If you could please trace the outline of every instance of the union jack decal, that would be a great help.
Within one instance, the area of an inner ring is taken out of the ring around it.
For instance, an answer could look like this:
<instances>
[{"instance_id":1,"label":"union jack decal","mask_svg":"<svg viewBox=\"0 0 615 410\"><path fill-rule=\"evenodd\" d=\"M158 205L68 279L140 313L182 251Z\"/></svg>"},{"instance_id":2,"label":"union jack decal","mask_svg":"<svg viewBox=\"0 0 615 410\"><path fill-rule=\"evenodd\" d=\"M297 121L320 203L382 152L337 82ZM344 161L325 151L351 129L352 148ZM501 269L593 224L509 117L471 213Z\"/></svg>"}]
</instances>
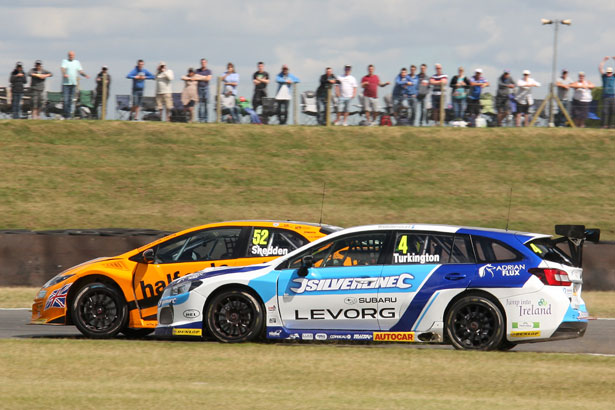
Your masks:
<instances>
[{"instance_id":1,"label":"union jack decal","mask_svg":"<svg viewBox=\"0 0 615 410\"><path fill-rule=\"evenodd\" d=\"M48 298L46 302L44 310L46 310L52 307L64 308L65 306L66 298L68 290L72 283L69 283L60 288L53 291Z\"/></svg>"}]
</instances>

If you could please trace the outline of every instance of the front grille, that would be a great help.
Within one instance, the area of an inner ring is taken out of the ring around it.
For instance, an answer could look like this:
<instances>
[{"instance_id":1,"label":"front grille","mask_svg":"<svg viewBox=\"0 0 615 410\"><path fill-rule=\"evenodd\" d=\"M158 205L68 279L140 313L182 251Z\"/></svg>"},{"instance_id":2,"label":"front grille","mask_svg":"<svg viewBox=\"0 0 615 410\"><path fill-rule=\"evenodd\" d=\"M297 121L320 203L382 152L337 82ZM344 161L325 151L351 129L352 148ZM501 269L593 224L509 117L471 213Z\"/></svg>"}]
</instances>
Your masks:
<instances>
[{"instance_id":1,"label":"front grille","mask_svg":"<svg viewBox=\"0 0 615 410\"><path fill-rule=\"evenodd\" d=\"M173 321L173 308L170 306L166 306L168 307L163 307L160 311L160 316L159 323L162 324L166 325L167 324L171 324Z\"/></svg>"}]
</instances>

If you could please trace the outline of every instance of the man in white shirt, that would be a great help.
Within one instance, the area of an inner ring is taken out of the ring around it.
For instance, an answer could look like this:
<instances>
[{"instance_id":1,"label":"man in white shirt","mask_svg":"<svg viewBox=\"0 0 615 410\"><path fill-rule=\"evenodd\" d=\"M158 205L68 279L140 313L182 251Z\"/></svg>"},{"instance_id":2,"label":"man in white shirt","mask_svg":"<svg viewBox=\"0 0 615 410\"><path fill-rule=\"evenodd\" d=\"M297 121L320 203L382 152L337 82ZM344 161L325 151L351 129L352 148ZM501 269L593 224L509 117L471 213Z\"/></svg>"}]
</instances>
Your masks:
<instances>
[{"instance_id":1,"label":"man in white shirt","mask_svg":"<svg viewBox=\"0 0 615 410\"><path fill-rule=\"evenodd\" d=\"M515 96L517 107L516 116L516 125L517 127L521 126L521 116L523 115L525 119L524 126L528 126L530 121L529 108L534 102L531 92L532 87L537 87L541 85L530 77L530 70L523 70L523 77L517 81L517 90Z\"/></svg>"},{"instance_id":2,"label":"man in white shirt","mask_svg":"<svg viewBox=\"0 0 615 410\"><path fill-rule=\"evenodd\" d=\"M160 62L157 71L155 80L156 86L156 108L159 112L161 121L164 119L163 114L163 105L166 110L167 121L171 121L171 112L173 108L172 91L172 81L174 77L173 71L167 68L165 62Z\"/></svg>"},{"instance_id":3,"label":"man in white shirt","mask_svg":"<svg viewBox=\"0 0 615 410\"><path fill-rule=\"evenodd\" d=\"M336 87L336 95L339 99L339 108L335 125L340 125L347 126L347 120L349 113L349 108L351 100L356 97L358 84L355 78L351 74L351 65L345 65L344 70L344 75L338 77L339 83ZM340 124L340 120L343 113L343 124Z\"/></svg>"}]
</instances>

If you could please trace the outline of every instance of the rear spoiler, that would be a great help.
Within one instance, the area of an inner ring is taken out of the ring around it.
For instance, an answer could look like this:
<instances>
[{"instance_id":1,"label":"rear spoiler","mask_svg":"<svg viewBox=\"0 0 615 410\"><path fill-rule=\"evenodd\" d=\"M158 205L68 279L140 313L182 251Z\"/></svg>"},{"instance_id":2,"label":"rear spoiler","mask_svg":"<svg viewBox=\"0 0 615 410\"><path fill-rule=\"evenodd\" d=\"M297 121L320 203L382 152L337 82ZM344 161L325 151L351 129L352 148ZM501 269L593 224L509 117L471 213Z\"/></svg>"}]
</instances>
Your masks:
<instances>
[{"instance_id":1,"label":"rear spoiler","mask_svg":"<svg viewBox=\"0 0 615 410\"><path fill-rule=\"evenodd\" d=\"M600 229L592 228L587 230L584 225L555 225L555 233L563 237L552 240L555 244L564 242L568 243L573 264L578 267L582 267L583 245L586 240L591 242L598 243L600 238Z\"/></svg>"}]
</instances>

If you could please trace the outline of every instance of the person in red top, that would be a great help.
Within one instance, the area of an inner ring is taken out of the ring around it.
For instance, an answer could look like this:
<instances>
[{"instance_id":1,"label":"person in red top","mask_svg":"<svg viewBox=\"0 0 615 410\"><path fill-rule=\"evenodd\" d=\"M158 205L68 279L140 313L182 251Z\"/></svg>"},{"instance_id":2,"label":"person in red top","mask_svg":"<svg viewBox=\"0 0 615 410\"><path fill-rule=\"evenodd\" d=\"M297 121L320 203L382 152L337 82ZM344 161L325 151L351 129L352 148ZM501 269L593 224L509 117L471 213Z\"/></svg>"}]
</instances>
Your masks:
<instances>
[{"instance_id":1,"label":"person in red top","mask_svg":"<svg viewBox=\"0 0 615 410\"><path fill-rule=\"evenodd\" d=\"M379 77L374 74L374 67L371 63L368 67L368 74L363 77L361 81L361 85L363 89L364 103L364 107L367 123L373 125L377 125L378 107L378 95L377 97L378 86L383 87L390 84L390 82L380 82Z\"/></svg>"}]
</instances>

